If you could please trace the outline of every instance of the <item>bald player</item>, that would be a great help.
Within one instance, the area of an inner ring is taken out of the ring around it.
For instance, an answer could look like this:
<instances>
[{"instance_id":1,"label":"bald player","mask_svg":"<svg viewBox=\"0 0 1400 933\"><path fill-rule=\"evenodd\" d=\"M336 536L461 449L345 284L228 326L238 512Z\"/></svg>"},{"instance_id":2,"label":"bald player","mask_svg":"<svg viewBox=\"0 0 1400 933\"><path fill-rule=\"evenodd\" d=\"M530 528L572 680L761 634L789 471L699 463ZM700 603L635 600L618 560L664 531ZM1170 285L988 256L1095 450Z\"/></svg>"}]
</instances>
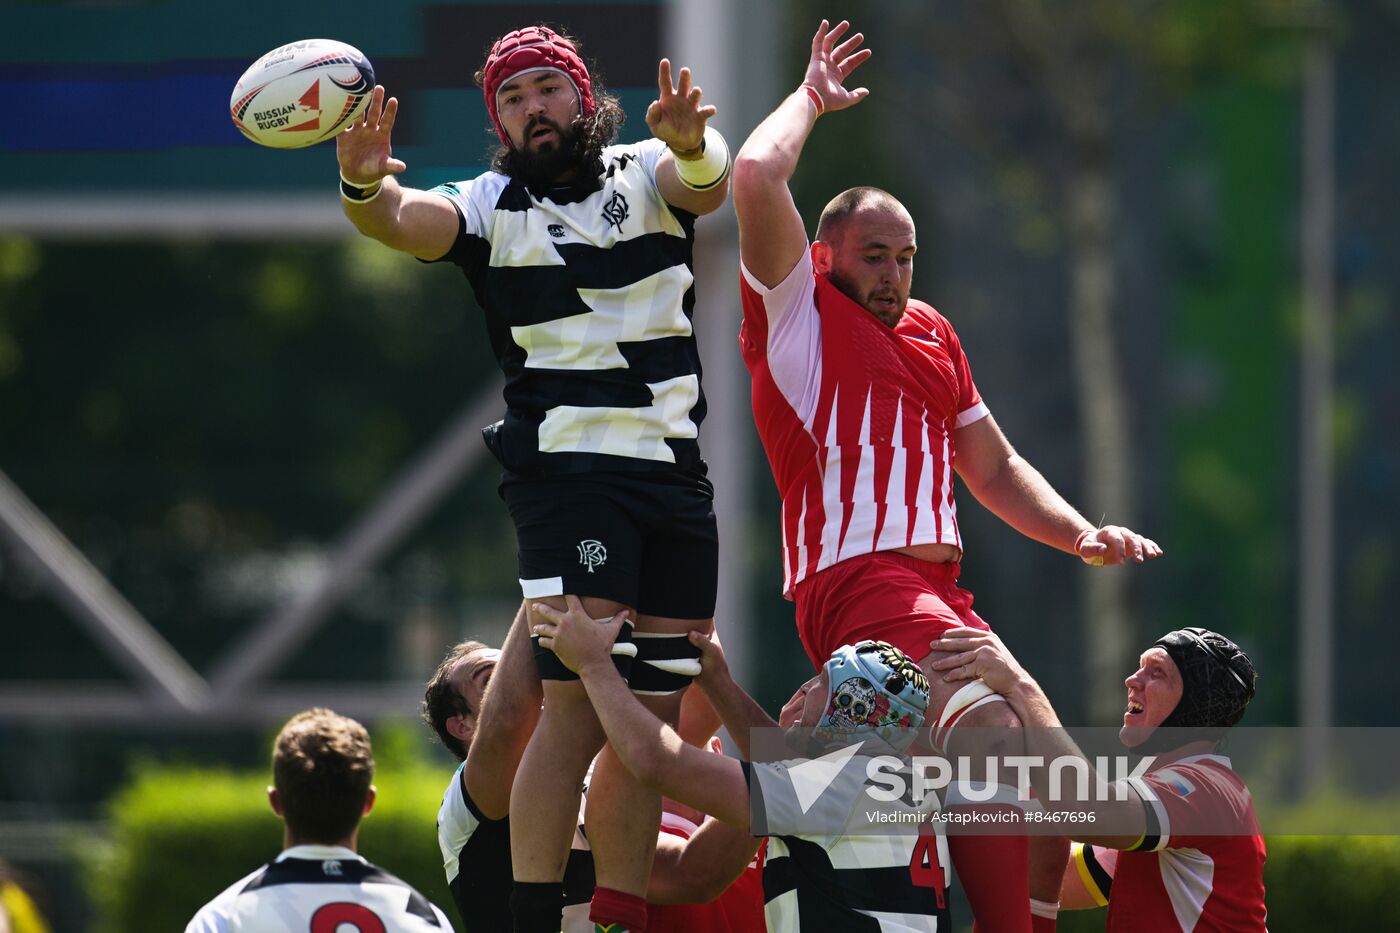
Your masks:
<instances>
[{"instance_id":1,"label":"bald player","mask_svg":"<svg viewBox=\"0 0 1400 933\"><path fill-rule=\"evenodd\" d=\"M823 211L811 243L788 186L816 120L859 103L869 91L846 86L851 75L871 54L844 21L832 29L824 20L814 37L804 81L752 133L735 159L732 188L740 228L743 316L740 343L751 376L754 417L781 495L785 595L796 602L797 632L815 668L842 644L878 638L927 663L929 639L955 626L989 627L972 609L973 595L957 586L963 552L953 492L955 471L979 502L1021 533L1093 565L1140 562L1163 553L1155 543L1121 526L1095 527L1065 500L1007 441L973 381L971 367L950 320L910 295L917 242L913 218L895 196L874 187L855 187L836 195ZM1025 842L1012 837L964 838L952 852L982 931L1029 931L1029 901L1005 897L1006 891L1027 885ZM934 683L928 706L936 740L946 748L955 725L1018 726L1016 713L983 682ZM1014 753L1008 745L988 752Z\"/></svg>"}]
</instances>

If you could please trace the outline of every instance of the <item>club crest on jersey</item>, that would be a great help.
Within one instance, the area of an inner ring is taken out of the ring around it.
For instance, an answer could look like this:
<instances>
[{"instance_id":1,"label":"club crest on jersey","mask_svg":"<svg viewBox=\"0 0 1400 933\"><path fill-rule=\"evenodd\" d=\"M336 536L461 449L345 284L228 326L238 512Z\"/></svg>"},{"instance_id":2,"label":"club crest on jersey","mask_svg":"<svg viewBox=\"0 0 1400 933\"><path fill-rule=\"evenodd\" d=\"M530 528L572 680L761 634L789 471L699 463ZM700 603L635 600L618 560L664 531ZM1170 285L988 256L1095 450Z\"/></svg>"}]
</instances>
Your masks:
<instances>
[{"instance_id":1,"label":"club crest on jersey","mask_svg":"<svg viewBox=\"0 0 1400 933\"><path fill-rule=\"evenodd\" d=\"M601 566L606 562L607 556L606 548L601 542L591 539L587 539L578 543L579 560L580 564L586 567L588 573L593 573L596 566Z\"/></svg>"},{"instance_id":2,"label":"club crest on jersey","mask_svg":"<svg viewBox=\"0 0 1400 933\"><path fill-rule=\"evenodd\" d=\"M616 226L619 232L623 221L627 219L629 212L628 204L624 196L618 192L614 192L602 209L602 215L609 225Z\"/></svg>"}]
</instances>

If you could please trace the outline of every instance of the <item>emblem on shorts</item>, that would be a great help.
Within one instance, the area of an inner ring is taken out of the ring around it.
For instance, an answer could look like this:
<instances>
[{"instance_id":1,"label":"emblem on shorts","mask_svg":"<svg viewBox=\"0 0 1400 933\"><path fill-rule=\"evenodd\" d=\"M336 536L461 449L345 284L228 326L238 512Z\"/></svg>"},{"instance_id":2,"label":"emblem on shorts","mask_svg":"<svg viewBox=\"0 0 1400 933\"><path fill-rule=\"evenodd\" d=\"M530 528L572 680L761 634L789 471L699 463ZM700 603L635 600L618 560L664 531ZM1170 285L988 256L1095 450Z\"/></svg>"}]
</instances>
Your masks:
<instances>
[{"instance_id":1,"label":"emblem on shorts","mask_svg":"<svg viewBox=\"0 0 1400 933\"><path fill-rule=\"evenodd\" d=\"M577 545L580 564L586 567L588 573L593 573L595 567L606 563L607 555L606 549L602 543L596 540L588 539L582 541Z\"/></svg>"},{"instance_id":2,"label":"emblem on shorts","mask_svg":"<svg viewBox=\"0 0 1400 933\"><path fill-rule=\"evenodd\" d=\"M554 238L561 238L566 234L563 226L559 224L554 224L552 223L547 225L547 230L550 236Z\"/></svg>"},{"instance_id":3,"label":"emblem on shorts","mask_svg":"<svg viewBox=\"0 0 1400 933\"><path fill-rule=\"evenodd\" d=\"M626 200L621 193L614 192L612 196L602 209L603 217L609 224L618 227L619 233L623 221L627 219L629 211Z\"/></svg>"}]
</instances>

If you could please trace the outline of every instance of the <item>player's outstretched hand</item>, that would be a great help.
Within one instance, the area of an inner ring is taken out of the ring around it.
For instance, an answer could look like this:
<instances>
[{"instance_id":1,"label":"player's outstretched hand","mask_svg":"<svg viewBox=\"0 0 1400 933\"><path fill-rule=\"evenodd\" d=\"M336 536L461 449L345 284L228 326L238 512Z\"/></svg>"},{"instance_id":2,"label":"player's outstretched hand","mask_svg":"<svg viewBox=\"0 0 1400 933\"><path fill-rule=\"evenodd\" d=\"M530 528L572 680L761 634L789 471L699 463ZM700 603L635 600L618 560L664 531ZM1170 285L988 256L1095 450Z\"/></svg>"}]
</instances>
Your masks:
<instances>
[{"instance_id":1,"label":"player's outstretched hand","mask_svg":"<svg viewBox=\"0 0 1400 933\"><path fill-rule=\"evenodd\" d=\"M1107 525L1084 536L1079 542L1078 553L1083 562L1092 566L1116 565L1132 561L1139 563L1163 555L1163 549L1155 542L1125 527L1113 525Z\"/></svg>"},{"instance_id":2,"label":"player's outstretched hand","mask_svg":"<svg viewBox=\"0 0 1400 933\"><path fill-rule=\"evenodd\" d=\"M872 55L871 49L858 49L864 38L862 33L856 32L844 41L839 41L850 28L849 22L844 20L833 27L824 19L813 38L810 59L802 84L811 88L821 99L823 112L845 109L857 103L870 93L866 87L847 89L844 84L853 71Z\"/></svg>"},{"instance_id":3,"label":"player's outstretched hand","mask_svg":"<svg viewBox=\"0 0 1400 933\"><path fill-rule=\"evenodd\" d=\"M341 175L352 184L368 186L388 175L402 173L406 167L405 163L393 157L390 139L398 107L397 99L392 97L385 101L385 89L380 85L375 85L362 119L353 123L336 136L336 146Z\"/></svg>"},{"instance_id":4,"label":"player's outstretched hand","mask_svg":"<svg viewBox=\"0 0 1400 933\"><path fill-rule=\"evenodd\" d=\"M997 636L989 631L965 627L959 627L944 632L940 638L931 642L930 647L936 654L930 664L931 670L942 674L942 681L951 682L981 679L992 689L1003 695L1010 693L1020 683L1030 678Z\"/></svg>"},{"instance_id":5,"label":"player's outstretched hand","mask_svg":"<svg viewBox=\"0 0 1400 933\"><path fill-rule=\"evenodd\" d=\"M662 58L658 68L658 98L648 106L645 120L654 137L664 142L673 149L680 151L695 150L700 146L707 121L717 113L717 108L711 105L701 107L702 88L692 85L692 75L689 68L683 67L679 70L678 85L673 85L670 59Z\"/></svg>"},{"instance_id":6,"label":"player's outstretched hand","mask_svg":"<svg viewBox=\"0 0 1400 933\"><path fill-rule=\"evenodd\" d=\"M554 651L564 665L576 673L582 673L583 669L591 664L600 662L611 668L610 650L628 614L624 609L609 619L594 620L585 611L581 602L576 596L566 595L567 610L562 612L544 603L533 603L530 608L536 619L532 626L532 634L539 636L541 646Z\"/></svg>"}]
</instances>

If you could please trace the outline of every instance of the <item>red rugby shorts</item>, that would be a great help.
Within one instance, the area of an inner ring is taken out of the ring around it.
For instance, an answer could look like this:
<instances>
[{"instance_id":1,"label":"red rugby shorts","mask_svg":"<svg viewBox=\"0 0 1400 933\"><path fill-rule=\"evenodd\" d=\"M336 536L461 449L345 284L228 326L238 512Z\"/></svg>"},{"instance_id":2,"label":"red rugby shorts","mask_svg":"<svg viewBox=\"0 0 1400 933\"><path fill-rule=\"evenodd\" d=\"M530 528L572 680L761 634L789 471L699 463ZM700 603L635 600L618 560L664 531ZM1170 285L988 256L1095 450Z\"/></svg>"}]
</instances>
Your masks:
<instances>
[{"instance_id":1,"label":"red rugby shorts","mask_svg":"<svg viewBox=\"0 0 1400 933\"><path fill-rule=\"evenodd\" d=\"M990 631L990 627L972 610L973 595L955 584L960 572L959 562L932 563L891 551L883 551L848 559L808 577L795 587L796 619L800 639L815 669L821 669L834 649L866 639L886 640L918 663L930 653L929 643L947 630L964 625Z\"/></svg>"}]
</instances>

